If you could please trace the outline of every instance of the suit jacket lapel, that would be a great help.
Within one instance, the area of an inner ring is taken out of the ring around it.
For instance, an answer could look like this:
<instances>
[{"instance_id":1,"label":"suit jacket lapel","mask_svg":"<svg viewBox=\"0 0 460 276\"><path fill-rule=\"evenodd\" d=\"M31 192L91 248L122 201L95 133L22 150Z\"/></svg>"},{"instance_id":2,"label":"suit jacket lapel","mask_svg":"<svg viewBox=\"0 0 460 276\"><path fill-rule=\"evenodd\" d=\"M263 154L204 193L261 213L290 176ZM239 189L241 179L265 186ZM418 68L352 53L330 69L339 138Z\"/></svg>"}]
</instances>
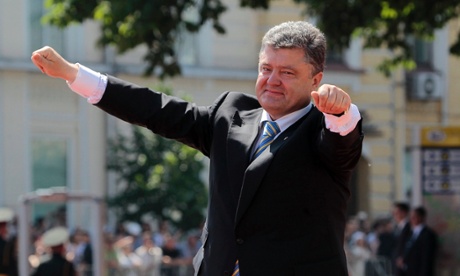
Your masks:
<instances>
[{"instance_id":1,"label":"suit jacket lapel","mask_svg":"<svg viewBox=\"0 0 460 276\"><path fill-rule=\"evenodd\" d=\"M234 193L233 195L236 203L240 195L241 184L243 181L244 174L249 164L251 151L252 146L257 137L259 124L262 112L261 109L258 109L245 112L235 112L234 116L233 116L227 139L227 147L226 151L228 152L228 174L231 178L229 182L235 185Z\"/></svg>"}]
</instances>

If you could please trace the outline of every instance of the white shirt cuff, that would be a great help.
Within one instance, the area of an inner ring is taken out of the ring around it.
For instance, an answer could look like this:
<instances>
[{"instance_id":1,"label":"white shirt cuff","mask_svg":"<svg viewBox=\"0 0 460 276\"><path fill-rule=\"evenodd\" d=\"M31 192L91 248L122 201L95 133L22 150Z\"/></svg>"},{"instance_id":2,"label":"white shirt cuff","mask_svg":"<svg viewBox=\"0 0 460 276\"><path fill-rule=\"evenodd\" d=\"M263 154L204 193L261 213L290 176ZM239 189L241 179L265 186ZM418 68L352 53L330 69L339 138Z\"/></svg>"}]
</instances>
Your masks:
<instances>
[{"instance_id":1,"label":"white shirt cuff","mask_svg":"<svg viewBox=\"0 0 460 276\"><path fill-rule=\"evenodd\" d=\"M75 79L72 83L67 82L70 89L81 96L87 99L89 103L94 104L98 103L102 97L106 88L108 80L106 76L90 69L78 63L79 69L77 75Z\"/></svg>"},{"instance_id":2,"label":"white shirt cuff","mask_svg":"<svg viewBox=\"0 0 460 276\"><path fill-rule=\"evenodd\" d=\"M359 111L356 105L351 104L349 110L339 117L334 115L328 114L323 113L325 117L326 128L333 132L338 133L342 136L345 136L354 130L354 129L361 118Z\"/></svg>"}]
</instances>

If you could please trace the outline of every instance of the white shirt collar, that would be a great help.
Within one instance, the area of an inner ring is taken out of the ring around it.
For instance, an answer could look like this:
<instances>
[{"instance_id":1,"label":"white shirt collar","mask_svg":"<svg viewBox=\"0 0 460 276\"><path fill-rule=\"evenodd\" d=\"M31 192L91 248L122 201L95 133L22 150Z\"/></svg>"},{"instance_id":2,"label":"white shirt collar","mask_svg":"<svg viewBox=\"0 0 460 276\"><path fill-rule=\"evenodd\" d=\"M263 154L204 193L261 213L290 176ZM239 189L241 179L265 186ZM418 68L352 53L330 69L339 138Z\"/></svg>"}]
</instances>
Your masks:
<instances>
[{"instance_id":1,"label":"white shirt collar","mask_svg":"<svg viewBox=\"0 0 460 276\"><path fill-rule=\"evenodd\" d=\"M398 223L398 228L401 229L403 229L405 226L407 222L408 224L408 219L406 218L402 220Z\"/></svg>"},{"instance_id":2,"label":"white shirt collar","mask_svg":"<svg viewBox=\"0 0 460 276\"><path fill-rule=\"evenodd\" d=\"M416 226L413 229L413 237L416 238L417 238L420 233L422 230L424 226L423 224L420 224Z\"/></svg>"},{"instance_id":3,"label":"white shirt collar","mask_svg":"<svg viewBox=\"0 0 460 276\"><path fill-rule=\"evenodd\" d=\"M280 129L280 133L287 129L288 128L298 120L308 113L311 109L312 107L312 103L310 103L310 104L303 108L286 115L276 120L276 122L278 125ZM267 111L263 110L261 120L259 124L261 124L265 121L273 121Z\"/></svg>"}]
</instances>

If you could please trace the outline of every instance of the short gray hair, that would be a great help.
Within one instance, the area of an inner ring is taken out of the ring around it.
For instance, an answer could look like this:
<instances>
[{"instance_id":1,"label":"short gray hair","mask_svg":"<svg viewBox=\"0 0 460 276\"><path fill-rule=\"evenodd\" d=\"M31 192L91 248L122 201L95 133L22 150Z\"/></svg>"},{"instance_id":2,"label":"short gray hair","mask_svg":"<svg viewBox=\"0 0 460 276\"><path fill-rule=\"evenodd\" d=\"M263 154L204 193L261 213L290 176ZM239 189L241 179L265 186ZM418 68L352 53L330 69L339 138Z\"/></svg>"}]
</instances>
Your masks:
<instances>
[{"instance_id":1,"label":"short gray hair","mask_svg":"<svg viewBox=\"0 0 460 276\"><path fill-rule=\"evenodd\" d=\"M313 65L314 68L313 75L318 73L324 71L327 48L325 35L315 26L305 21L289 21L272 27L264 36L262 40L261 53L267 45L276 49L285 48L299 48L304 50L306 62Z\"/></svg>"}]
</instances>

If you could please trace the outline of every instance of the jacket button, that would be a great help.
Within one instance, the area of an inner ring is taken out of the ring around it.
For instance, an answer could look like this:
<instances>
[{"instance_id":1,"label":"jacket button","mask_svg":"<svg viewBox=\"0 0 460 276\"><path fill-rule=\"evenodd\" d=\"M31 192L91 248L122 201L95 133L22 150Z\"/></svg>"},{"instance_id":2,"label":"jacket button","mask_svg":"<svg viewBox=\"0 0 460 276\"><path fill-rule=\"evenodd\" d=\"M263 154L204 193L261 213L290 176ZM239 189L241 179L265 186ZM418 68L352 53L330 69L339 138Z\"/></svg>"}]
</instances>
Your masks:
<instances>
[{"instance_id":1,"label":"jacket button","mask_svg":"<svg viewBox=\"0 0 460 276\"><path fill-rule=\"evenodd\" d=\"M244 243L244 240L240 238L236 239L237 244L241 245L242 244Z\"/></svg>"}]
</instances>

